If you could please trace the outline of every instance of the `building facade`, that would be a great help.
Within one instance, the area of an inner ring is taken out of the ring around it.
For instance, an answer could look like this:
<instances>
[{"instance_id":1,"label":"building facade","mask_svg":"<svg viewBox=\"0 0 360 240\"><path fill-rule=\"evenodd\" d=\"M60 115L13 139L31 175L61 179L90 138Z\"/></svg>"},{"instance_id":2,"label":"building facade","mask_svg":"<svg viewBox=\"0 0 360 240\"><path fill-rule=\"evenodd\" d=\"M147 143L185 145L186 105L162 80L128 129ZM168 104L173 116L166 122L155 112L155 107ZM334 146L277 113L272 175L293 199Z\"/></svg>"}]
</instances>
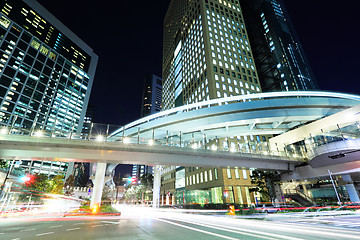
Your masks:
<instances>
[{"instance_id":1,"label":"building facade","mask_svg":"<svg viewBox=\"0 0 360 240\"><path fill-rule=\"evenodd\" d=\"M239 1L211 0L194 0L190 1L171 1L164 23L163 74L163 110L169 109L179 106L219 98L256 93L262 92L251 45L241 6ZM220 169L165 167L162 176L162 186L161 191L163 204L216 203L235 203L249 205L255 201L254 193L250 193L251 185L250 177L240 178L238 173L239 169ZM207 139L207 143L211 145L223 145L230 144L230 139ZM253 141L258 138L261 140L260 136L237 136L238 141ZM249 176L250 171L245 169L239 170ZM204 203L202 199L207 199Z\"/></svg>"},{"instance_id":2,"label":"building facade","mask_svg":"<svg viewBox=\"0 0 360 240\"><path fill-rule=\"evenodd\" d=\"M171 2L164 23L163 75L163 110L196 102L235 95L242 95L261 92L261 88L244 20L239 1L226 1L194 0L192 1L183 1L182 6L178 6L182 1ZM183 13L181 17L174 13L177 9Z\"/></svg>"},{"instance_id":3,"label":"building facade","mask_svg":"<svg viewBox=\"0 0 360 240\"><path fill-rule=\"evenodd\" d=\"M54 135L66 136L69 132L81 132L95 73L98 58L91 48L87 45L65 26L35 0L7 0L0 3L0 125L9 129L12 133L27 134L35 134L46 131ZM67 172L67 163L29 161L23 160L21 166L31 172L52 175Z\"/></svg>"},{"instance_id":4,"label":"building facade","mask_svg":"<svg viewBox=\"0 0 360 240\"><path fill-rule=\"evenodd\" d=\"M317 89L317 85L309 66L294 28L291 23L284 4L281 0L240 0L241 5L244 10L244 19L248 29L249 37L252 47L255 61L258 71L260 83L264 92L275 91L304 91Z\"/></svg>"},{"instance_id":5,"label":"building facade","mask_svg":"<svg viewBox=\"0 0 360 240\"><path fill-rule=\"evenodd\" d=\"M146 76L144 83L142 103L141 113L141 117L145 117L159 112L161 111L162 97L162 79L156 75L150 74ZM142 175L147 173L152 174L154 173L153 166L141 165L133 165L132 172L132 178L138 180L139 180Z\"/></svg>"},{"instance_id":6,"label":"building facade","mask_svg":"<svg viewBox=\"0 0 360 240\"><path fill-rule=\"evenodd\" d=\"M161 111L162 95L162 79L159 77L155 75L147 75L144 82L143 94L142 103L141 113L141 117L145 117L159 112Z\"/></svg>"}]
</instances>

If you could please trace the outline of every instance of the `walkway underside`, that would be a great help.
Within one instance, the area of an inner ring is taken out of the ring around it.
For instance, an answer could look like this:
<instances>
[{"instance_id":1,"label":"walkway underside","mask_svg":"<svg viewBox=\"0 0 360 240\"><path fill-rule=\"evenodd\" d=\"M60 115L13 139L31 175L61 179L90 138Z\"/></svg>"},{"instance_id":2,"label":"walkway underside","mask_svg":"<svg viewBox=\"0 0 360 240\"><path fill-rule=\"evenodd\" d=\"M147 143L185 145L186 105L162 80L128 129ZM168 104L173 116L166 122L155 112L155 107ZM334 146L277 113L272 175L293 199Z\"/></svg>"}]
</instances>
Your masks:
<instances>
[{"instance_id":1,"label":"walkway underside","mask_svg":"<svg viewBox=\"0 0 360 240\"><path fill-rule=\"evenodd\" d=\"M153 146L137 144L128 144L117 142L94 142L83 140L76 140L49 138L36 138L28 136L2 135L0 138L0 158L11 159L24 159L71 162L100 162L126 164L164 165L185 166L210 167L240 167L277 170L292 170L296 166L304 161L300 158L292 158L254 154L235 153L222 151L214 151L201 149L181 148L166 146Z\"/></svg>"}]
</instances>

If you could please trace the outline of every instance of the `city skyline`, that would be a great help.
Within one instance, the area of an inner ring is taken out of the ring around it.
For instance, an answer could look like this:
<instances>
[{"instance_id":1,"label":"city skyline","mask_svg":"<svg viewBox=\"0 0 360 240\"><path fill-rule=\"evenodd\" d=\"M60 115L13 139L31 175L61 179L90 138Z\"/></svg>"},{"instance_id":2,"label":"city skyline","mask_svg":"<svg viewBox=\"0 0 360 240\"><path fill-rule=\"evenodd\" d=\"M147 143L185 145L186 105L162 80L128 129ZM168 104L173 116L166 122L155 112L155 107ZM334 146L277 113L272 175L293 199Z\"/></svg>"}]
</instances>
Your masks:
<instances>
[{"instance_id":1,"label":"city skyline","mask_svg":"<svg viewBox=\"0 0 360 240\"><path fill-rule=\"evenodd\" d=\"M88 43L99 56L99 63L90 102L96 106L95 122L108 123L122 125L140 118L139 110L141 106L142 83L147 72L161 76L162 60L162 30L163 20L169 1L158 1L156 5L144 1L140 9L135 3L125 3L119 8L109 8L83 2L72 3L73 9L67 9L69 1L64 1L55 4L47 1L38 0L44 6ZM352 28L352 23L350 19L352 9L346 5L336 6L324 1L315 1L306 0L286 2L286 6L299 37L314 74L319 83L321 90L327 90L352 93L359 93L359 89L353 84L355 80L355 63L356 49L354 49L355 39L351 38L349 33ZM95 9L97 14L95 18L88 18ZM66 16L61 14L66 8L68 12ZM335 9L338 16L335 20L333 13ZM136 10L136 15L130 15ZM79 12L75 9L84 9ZM121 11L120 15L116 12Z\"/></svg>"}]
</instances>

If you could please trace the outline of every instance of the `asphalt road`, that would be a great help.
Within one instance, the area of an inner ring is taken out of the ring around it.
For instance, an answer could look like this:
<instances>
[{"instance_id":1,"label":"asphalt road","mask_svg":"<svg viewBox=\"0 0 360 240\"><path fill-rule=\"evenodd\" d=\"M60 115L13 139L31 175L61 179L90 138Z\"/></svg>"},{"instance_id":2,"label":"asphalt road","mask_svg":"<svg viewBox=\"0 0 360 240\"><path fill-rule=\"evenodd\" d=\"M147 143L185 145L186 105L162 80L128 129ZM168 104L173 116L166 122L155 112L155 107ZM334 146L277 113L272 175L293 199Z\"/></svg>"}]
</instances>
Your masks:
<instances>
[{"instance_id":1,"label":"asphalt road","mask_svg":"<svg viewBox=\"0 0 360 240\"><path fill-rule=\"evenodd\" d=\"M322 224L316 224L303 222L299 223L295 222L273 222L258 220L238 219L227 216L209 216L190 214L182 214L167 212L160 212L140 211L140 212L119 217L52 217L48 218L40 217L14 218L0 219L0 239L3 240L49 239L54 240L58 239L71 240L113 239L130 240L142 239L161 240L169 239L176 240L249 239L270 239L274 240L285 239L295 240L306 239L360 239L360 230L333 225L329 226ZM357 222L360 218L352 219Z\"/></svg>"}]
</instances>

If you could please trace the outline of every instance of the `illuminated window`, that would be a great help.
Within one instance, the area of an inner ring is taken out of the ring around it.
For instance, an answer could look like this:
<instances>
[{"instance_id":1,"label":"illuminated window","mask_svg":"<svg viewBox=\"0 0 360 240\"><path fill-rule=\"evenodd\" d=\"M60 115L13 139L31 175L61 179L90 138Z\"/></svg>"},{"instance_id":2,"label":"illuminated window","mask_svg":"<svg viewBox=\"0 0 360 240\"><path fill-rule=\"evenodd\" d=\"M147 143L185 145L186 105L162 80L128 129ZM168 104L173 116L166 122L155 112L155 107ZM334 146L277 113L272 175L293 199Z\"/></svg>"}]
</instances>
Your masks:
<instances>
[{"instance_id":1,"label":"illuminated window","mask_svg":"<svg viewBox=\"0 0 360 240\"><path fill-rule=\"evenodd\" d=\"M237 168L235 168L235 175L236 179L240 179L239 169Z\"/></svg>"},{"instance_id":2,"label":"illuminated window","mask_svg":"<svg viewBox=\"0 0 360 240\"><path fill-rule=\"evenodd\" d=\"M54 52L50 52L49 54L49 58L53 60L56 60L56 56L57 56Z\"/></svg>"},{"instance_id":3,"label":"illuminated window","mask_svg":"<svg viewBox=\"0 0 360 240\"><path fill-rule=\"evenodd\" d=\"M6 18L3 16L0 18L0 25L1 25L6 28L8 28L11 22L11 21Z\"/></svg>"},{"instance_id":4,"label":"illuminated window","mask_svg":"<svg viewBox=\"0 0 360 240\"><path fill-rule=\"evenodd\" d=\"M227 170L227 178L230 179L232 178L231 174L231 170L229 167Z\"/></svg>"},{"instance_id":5,"label":"illuminated window","mask_svg":"<svg viewBox=\"0 0 360 240\"><path fill-rule=\"evenodd\" d=\"M49 51L49 49L43 46L41 46L40 51L42 54L47 55Z\"/></svg>"},{"instance_id":6,"label":"illuminated window","mask_svg":"<svg viewBox=\"0 0 360 240\"><path fill-rule=\"evenodd\" d=\"M245 169L242 170L243 174L243 178L245 179L249 178L247 176L247 173Z\"/></svg>"},{"instance_id":7,"label":"illuminated window","mask_svg":"<svg viewBox=\"0 0 360 240\"><path fill-rule=\"evenodd\" d=\"M40 43L38 41L34 40L31 42L31 46L38 50L40 47Z\"/></svg>"}]
</instances>

